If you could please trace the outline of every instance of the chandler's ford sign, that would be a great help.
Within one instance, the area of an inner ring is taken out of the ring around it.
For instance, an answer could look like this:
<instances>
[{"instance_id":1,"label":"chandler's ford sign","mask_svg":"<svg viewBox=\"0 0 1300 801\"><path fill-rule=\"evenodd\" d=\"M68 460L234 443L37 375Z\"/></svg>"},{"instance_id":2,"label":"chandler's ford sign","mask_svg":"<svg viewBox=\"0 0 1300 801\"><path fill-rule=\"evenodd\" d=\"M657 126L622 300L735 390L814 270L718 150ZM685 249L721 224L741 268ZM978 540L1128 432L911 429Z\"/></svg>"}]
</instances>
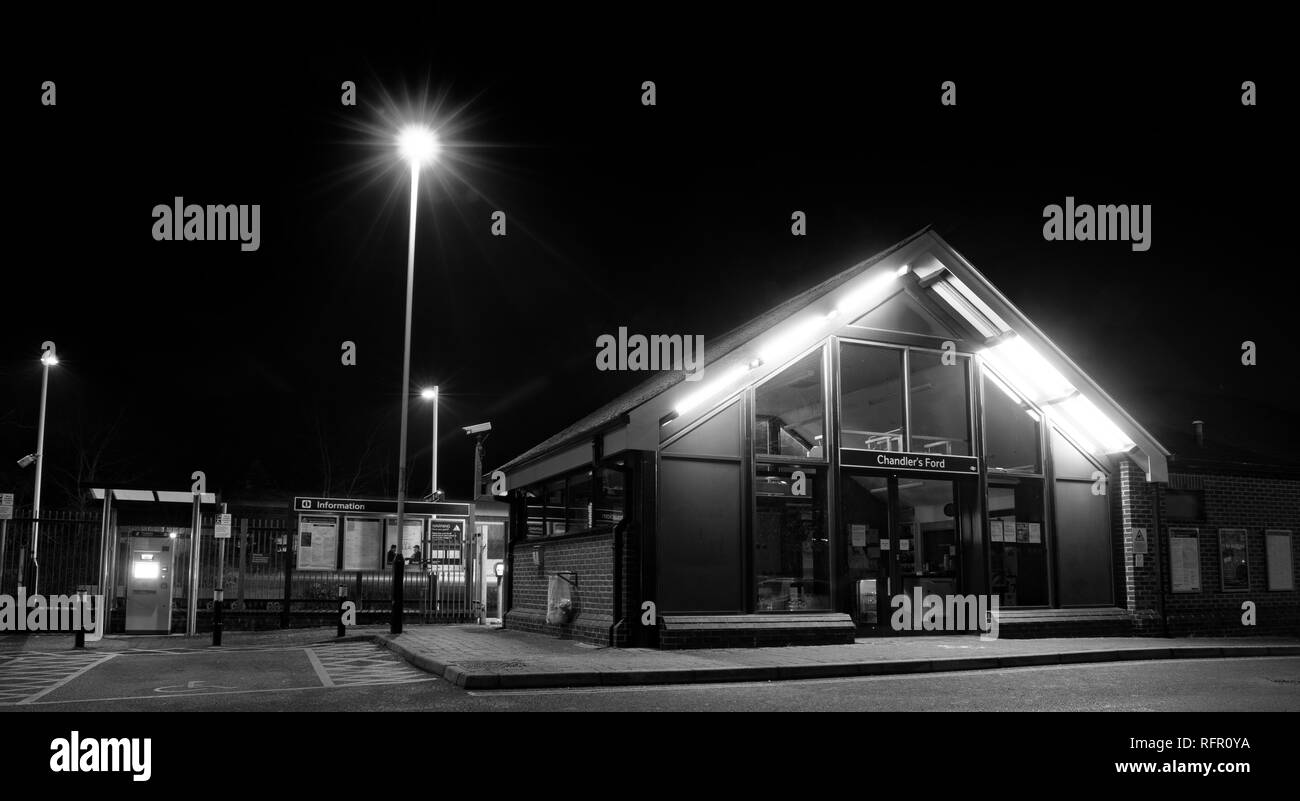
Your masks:
<instances>
[{"instance_id":1,"label":"chandler's ford sign","mask_svg":"<svg viewBox=\"0 0 1300 801\"><path fill-rule=\"evenodd\" d=\"M865 467L898 470L975 475L979 474L979 461L976 457L939 454L925 454L847 449L840 449L841 464L845 466Z\"/></svg>"}]
</instances>

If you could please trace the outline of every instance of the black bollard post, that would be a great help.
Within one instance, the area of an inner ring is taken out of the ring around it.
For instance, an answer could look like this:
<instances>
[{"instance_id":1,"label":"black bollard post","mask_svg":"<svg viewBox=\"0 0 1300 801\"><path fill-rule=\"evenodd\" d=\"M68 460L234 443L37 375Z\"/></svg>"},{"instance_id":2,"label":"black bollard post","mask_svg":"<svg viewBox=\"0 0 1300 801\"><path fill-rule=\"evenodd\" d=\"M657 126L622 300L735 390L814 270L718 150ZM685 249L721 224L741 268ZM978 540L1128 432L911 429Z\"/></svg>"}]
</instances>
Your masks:
<instances>
[{"instance_id":1,"label":"black bollard post","mask_svg":"<svg viewBox=\"0 0 1300 801\"><path fill-rule=\"evenodd\" d=\"M70 616L75 623L74 629L74 649L85 649L85 637L84 622L87 616L86 601L86 592L78 590L77 596L78 614Z\"/></svg>"},{"instance_id":2,"label":"black bollard post","mask_svg":"<svg viewBox=\"0 0 1300 801\"><path fill-rule=\"evenodd\" d=\"M223 627L222 618L222 609L224 598L224 589L220 588L214 588L213 593L213 619L212 646L221 646L222 642L222 631Z\"/></svg>"},{"instance_id":3,"label":"black bollard post","mask_svg":"<svg viewBox=\"0 0 1300 801\"><path fill-rule=\"evenodd\" d=\"M338 590L338 613L337 636L341 638L346 635L346 628L344 620L347 585L339 585Z\"/></svg>"},{"instance_id":4,"label":"black bollard post","mask_svg":"<svg viewBox=\"0 0 1300 801\"><path fill-rule=\"evenodd\" d=\"M393 635L402 633L402 625L404 578L405 566L403 557L399 552L393 562L392 612L392 617L390 625L390 631Z\"/></svg>"}]
</instances>

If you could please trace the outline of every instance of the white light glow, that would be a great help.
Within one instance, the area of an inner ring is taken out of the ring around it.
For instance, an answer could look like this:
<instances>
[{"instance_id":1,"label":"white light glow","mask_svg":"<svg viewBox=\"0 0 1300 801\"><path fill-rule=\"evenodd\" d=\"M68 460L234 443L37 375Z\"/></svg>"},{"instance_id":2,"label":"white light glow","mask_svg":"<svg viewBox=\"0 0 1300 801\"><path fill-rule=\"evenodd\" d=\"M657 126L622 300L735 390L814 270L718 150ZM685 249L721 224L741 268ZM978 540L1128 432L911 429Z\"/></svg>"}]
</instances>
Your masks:
<instances>
[{"instance_id":1,"label":"white light glow","mask_svg":"<svg viewBox=\"0 0 1300 801\"><path fill-rule=\"evenodd\" d=\"M993 369L984 374L1004 392L1018 402L1011 390L1021 394L1040 406L1052 422L1080 446L1093 453L1109 453L1125 451L1134 447L1133 441L1107 416L1026 342L1016 335L983 352L979 355Z\"/></svg>"},{"instance_id":2,"label":"white light glow","mask_svg":"<svg viewBox=\"0 0 1300 801\"><path fill-rule=\"evenodd\" d=\"M1048 402L1061 399L1071 394L1075 389L1057 370L1020 337L1014 335L994 347L984 351L983 355L997 371L1018 390L1037 403Z\"/></svg>"},{"instance_id":3,"label":"white light glow","mask_svg":"<svg viewBox=\"0 0 1300 801\"><path fill-rule=\"evenodd\" d=\"M421 391L420 396L425 400L432 400L437 397L437 388L426 388Z\"/></svg>"},{"instance_id":4,"label":"white light glow","mask_svg":"<svg viewBox=\"0 0 1300 801\"><path fill-rule=\"evenodd\" d=\"M58 364L59 362L58 358L52 353L46 352L41 358L42 363L48 366L53 366Z\"/></svg>"},{"instance_id":5,"label":"white light glow","mask_svg":"<svg viewBox=\"0 0 1300 801\"><path fill-rule=\"evenodd\" d=\"M133 566L132 577L136 579L157 579L160 575L160 564L155 561L136 561Z\"/></svg>"},{"instance_id":6,"label":"white light glow","mask_svg":"<svg viewBox=\"0 0 1300 801\"><path fill-rule=\"evenodd\" d=\"M1125 451L1133 447L1134 443L1099 409L1089 400L1081 395L1077 395L1059 404L1060 411L1075 423L1077 427L1087 432L1108 453Z\"/></svg>"},{"instance_id":7,"label":"white light glow","mask_svg":"<svg viewBox=\"0 0 1300 801\"><path fill-rule=\"evenodd\" d=\"M878 299L896 283L897 276L893 274L886 274L867 282L844 297L836 306L837 311L852 319L866 312L871 302Z\"/></svg>"},{"instance_id":8,"label":"white light glow","mask_svg":"<svg viewBox=\"0 0 1300 801\"><path fill-rule=\"evenodd\" d=\"M702 388L687 396L677 404L674 410L679 416L685 414L710 398L715 396L733 384L747 372L747 367L742 364L729 369L722 375L707 383Z\"/></svg>"},{"instance_id":9,"label":"white light glow","mask_svg":"<svg viewBox=\"0 0 1300 801\"><path fill-rule=\"evenodd\" d=\"M896 272L896 276L900 277L907 274L910 270L910 266L904 263Z\"/></svg>"},{"instance_id":10,"label":"white light glow","mask_svg":"<svg viewBox=\"0 0 1300 801\"><path fill-rule=\"evenodd\" d=\"M825 323L825 317L812 317L792 326L759 347L759 357L766 364L779 365L791 356L809 346L821 331Z\"/></svg>"},{"instance_id":11,"label":"white light glow","mask_svg":"<svg viewBox=\"0 0 1300 801\"><path fill-rule=\"evenodd\" d=\"M426 127L413 125L403 129L398 138L398 146L401 157L414 167L435 161L441 149L436 134Z\"/></svg>"}]
</instances>

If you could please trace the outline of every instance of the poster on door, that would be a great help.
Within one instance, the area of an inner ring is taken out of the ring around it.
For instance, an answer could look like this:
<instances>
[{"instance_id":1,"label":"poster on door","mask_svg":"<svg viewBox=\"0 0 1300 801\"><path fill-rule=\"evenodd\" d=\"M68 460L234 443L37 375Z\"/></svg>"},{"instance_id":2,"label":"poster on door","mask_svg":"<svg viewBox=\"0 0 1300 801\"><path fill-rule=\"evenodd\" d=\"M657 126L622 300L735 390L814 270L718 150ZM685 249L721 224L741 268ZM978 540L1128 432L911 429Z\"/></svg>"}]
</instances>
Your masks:
<instances>
[{"instance_id":1,"label":"poster on door","mask_svg":"<svg viewBox=\"0 0 1300 801\"><path fill-rule=\"evenodd\" d=\"M337 519L332 517L323 517L301 516L299 520L297 551L297 567L301 570L322 570L335 568L337 557Z\"/></svg>"}]
</instances>

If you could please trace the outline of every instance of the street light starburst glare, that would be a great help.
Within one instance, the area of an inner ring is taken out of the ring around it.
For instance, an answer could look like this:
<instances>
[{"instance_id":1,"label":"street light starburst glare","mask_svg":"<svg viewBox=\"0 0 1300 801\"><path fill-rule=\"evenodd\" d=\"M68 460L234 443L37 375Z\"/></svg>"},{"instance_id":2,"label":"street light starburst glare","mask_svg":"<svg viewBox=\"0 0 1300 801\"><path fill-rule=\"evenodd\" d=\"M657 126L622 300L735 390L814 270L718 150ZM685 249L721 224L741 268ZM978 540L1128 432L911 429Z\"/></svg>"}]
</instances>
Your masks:
<instances>
[{"instance_id":1,"label":"street light starburst glare","mask_svg":"<svg viewBox=\"0 0 1300 801\"><path fill-rule=\"evenodd\" d=\"M441 147L436 133L423 125L409 125L402 129L398 137L398 148L402 158L414 167L434 162L439 154Z\"/></svg>"}]
</instances>

